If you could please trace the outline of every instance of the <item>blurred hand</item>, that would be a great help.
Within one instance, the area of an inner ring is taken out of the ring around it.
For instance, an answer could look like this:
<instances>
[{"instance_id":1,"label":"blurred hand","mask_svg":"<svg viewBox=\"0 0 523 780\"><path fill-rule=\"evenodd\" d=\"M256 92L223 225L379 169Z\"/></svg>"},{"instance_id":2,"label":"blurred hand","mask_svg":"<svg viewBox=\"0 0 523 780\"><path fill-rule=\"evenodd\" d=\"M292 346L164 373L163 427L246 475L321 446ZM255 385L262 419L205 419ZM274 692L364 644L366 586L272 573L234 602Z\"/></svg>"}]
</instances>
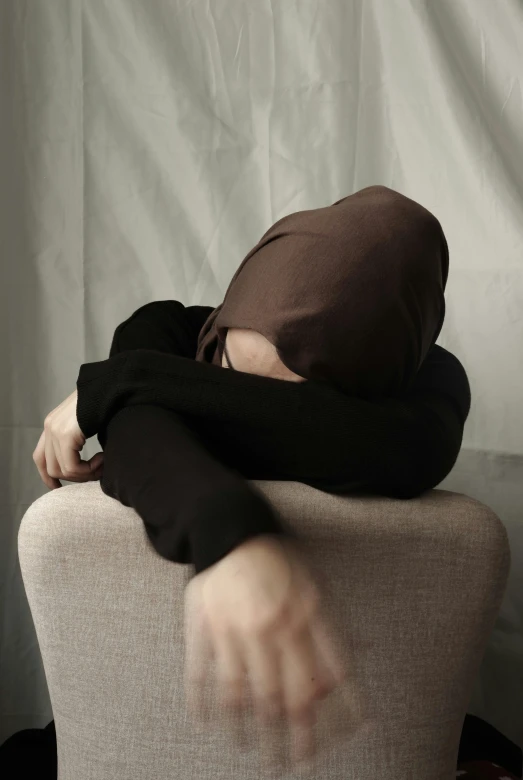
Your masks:
<instances>
[{"instance_id":1,"label":"blurred hand","mask_svg":"<svg viewBox=\"0 0 523 780\"><path fill-rule=\"evenodd\" d=\"M80 452L83 448L86 440L78 424L76 415L77 395L77 389L72 394L46 416L44 423L44 428L33 454L33 459L44 483L51 489L62 487L59 478L74 482L84 482L101 479L103 471L103 452L96 453L89 461L83 461L80 456Z\"/></svg>"},{"instance_id":2,"label":"blurred hand","mask_svg":"<svg viewBox=\"0 0 523 780\"><path fill-rule=\"evenodd\" d=\"M314 732L317 704L345 680L345 671L335 649L332 637L320 613L319 593L294 543L289 540L271 536L261 536L244 542L216 564L193 578L186 589L186 691L189 710L197 715L203 712L203 691L210 663L214 658L218 701L233 715L242 709L249 693L261 726L277 718L289 727L291 740L294 746L291 757L294 762L311 757L315 754Z\"/></svg>"}]
</instances>

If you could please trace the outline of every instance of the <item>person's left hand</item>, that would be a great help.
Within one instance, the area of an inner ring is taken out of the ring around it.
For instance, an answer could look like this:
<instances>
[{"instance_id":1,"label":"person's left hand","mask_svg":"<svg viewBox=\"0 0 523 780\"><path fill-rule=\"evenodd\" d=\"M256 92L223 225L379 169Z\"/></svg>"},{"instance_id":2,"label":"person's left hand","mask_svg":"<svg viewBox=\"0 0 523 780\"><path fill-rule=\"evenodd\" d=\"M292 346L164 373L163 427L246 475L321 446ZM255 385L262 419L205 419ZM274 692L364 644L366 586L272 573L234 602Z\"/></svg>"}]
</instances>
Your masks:
<instances>
[{"instance_id":1,"label":"person's left hand","mask_svg":"<svg viewBox=\"0 0 523 780\"><path fill-rule=\"evenodd\" d=\"M187 586L185 597L186 666L185 672L187 703L191 714L201 717L206 709L204 692L213 662L215 667L215 694L221 709L220 719L237 725L244 712L247 701L252 700L260 729L259 733L264 758L273 761L278 742L266 742L275 727L288 728L291 739L291 758L293 762L314 758L316 751L314 728L321 700L341 686L346 677L345 665L322 610L317 585L299 550L290 540L263 535L245 541L212 566L196 575Z\"/></svg>"},{"instance_id":2,"label":"person's left hand","mask_svg":"<svg viewBox=\"0 0 523 780\"><path fill-rule=\"evenodd\" d=\"M79 426L76 414L77 396L77 389L45 417L44 428L33 454L33 459L44 483L51 489L61 488L60 479L75 482L84 482L97 480L101 478L103 470L103 452L99 452L87 461L81 460L80 453L87 441Z\"/></svg>"}]
</instances>

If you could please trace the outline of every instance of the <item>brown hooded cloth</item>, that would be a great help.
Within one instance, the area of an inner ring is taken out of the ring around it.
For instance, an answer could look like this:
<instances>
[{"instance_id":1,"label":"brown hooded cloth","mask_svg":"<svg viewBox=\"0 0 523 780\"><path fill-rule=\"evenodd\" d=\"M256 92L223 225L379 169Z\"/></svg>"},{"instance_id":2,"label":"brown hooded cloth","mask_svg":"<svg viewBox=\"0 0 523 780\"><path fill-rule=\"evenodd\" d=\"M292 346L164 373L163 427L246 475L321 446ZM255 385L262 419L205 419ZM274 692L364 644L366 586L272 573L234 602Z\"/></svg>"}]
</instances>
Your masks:
<instances>
[{"instance_id":1,"label":"brown hooded cloth","mask_svg":"<svg viewBox=\"0 0 523 780\"><path fill-rule=\"evenodd\" d=\"M441 330L445 312L444 291L448 274L448 248L442 229L437 219L420 204L384 186L371 186L326 207L293 213L277 221L247 255L233 276L222 303L209 316L199 334L196 361L220 365L227 328L247 328L260 332L275 346L282 362L293 372L308 379L329 382L351 395L366 397L392 395L407 389Z\"/></svg>"}]
</instances>

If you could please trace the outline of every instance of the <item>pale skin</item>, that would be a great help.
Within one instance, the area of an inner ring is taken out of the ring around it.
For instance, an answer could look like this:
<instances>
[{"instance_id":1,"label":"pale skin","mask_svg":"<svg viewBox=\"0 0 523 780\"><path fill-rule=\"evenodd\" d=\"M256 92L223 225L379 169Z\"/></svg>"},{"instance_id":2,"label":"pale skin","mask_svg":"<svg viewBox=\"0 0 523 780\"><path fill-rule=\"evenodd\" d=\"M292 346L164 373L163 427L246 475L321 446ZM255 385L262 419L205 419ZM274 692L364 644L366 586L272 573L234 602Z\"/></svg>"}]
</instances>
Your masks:
<instances>
[{"instance_id":1,"label":"pale skin","mask_svg":"<svg viewBox=\"0 0 523 780\"><path fill-rule=\"evenodd\" d=\"M290 729L293 746L292 757L295 761L311 757L315 751L313 727L316 719L318 703L344 682L347 673L334 643L332 634L321 613L318 588L299 550L289 541L266 535L253 538L241 544L215 564L194 577L186 588L185 607L187 702L195 716L202 712L202 691L211 658L215 663L215 689L222 706L232 714L240 713L248 691L261 725L280 717ZM86 462L79 455L86 441L76 419L77 390L47 415L33 458L43 481L51 489L61 488L60 478L75 482L100 480L103 470L103 453L99 452ZM307 381L286 367L279 359L275 348L263 335L252 330L233 328L227 332L226 345L233 369L289 381ZM224 352L221 367L229 368Z\"/></svg>"}]
</instances>

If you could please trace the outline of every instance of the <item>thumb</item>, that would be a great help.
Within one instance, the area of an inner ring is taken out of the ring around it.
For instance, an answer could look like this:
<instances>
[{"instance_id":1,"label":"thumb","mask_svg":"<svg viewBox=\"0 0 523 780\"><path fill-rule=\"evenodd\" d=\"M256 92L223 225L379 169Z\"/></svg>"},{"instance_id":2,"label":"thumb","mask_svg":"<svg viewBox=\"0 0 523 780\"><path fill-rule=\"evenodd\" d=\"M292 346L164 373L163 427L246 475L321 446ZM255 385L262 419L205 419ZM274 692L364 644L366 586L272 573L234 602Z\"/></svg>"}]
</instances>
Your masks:
<instances>
[{"instance_id":1,"label":"thumb","mask_svg":"<svg viewBox=\"0 0 523 780\"><path fill-rule=\"evenodd\" d=\"M104 452L98 452L87 461L90 471L94 472L103 464L104 456Z\"/></svg>"}]
</instances>

